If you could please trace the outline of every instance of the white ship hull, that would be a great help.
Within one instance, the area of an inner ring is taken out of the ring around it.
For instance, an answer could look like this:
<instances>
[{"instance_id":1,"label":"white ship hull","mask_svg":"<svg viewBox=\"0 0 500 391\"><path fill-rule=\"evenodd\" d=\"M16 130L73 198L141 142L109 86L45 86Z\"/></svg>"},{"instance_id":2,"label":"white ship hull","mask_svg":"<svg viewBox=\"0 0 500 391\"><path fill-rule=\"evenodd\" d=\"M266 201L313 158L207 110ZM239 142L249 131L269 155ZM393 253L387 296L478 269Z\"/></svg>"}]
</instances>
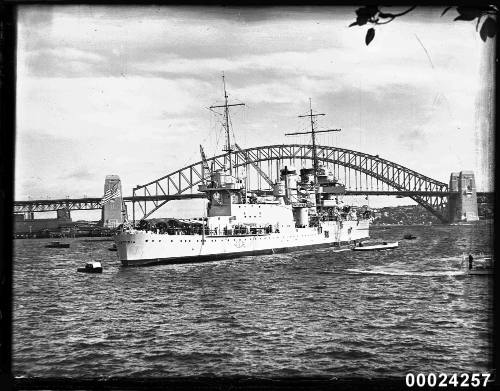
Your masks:
<instances>
[{"instance_id":1,"label":"white ship hull","mask_svg":"<svg viewBox=\"0 0 500 391\"><path fill-rule=\"evenodd\" d=\"M323 222L321 227L292 228L285 231L260 235L213 235L209 236L195 235L172 235L133 230L129 232L122 232L115 237L118 257L124 266L136 266L161 263L175 263L198 262L240 257L249 255L268 254L291 251L300 249L326 247L345 244L369 237L369 220L350 220L339 222L333 221Z\"/></svg>"}]
</instances>

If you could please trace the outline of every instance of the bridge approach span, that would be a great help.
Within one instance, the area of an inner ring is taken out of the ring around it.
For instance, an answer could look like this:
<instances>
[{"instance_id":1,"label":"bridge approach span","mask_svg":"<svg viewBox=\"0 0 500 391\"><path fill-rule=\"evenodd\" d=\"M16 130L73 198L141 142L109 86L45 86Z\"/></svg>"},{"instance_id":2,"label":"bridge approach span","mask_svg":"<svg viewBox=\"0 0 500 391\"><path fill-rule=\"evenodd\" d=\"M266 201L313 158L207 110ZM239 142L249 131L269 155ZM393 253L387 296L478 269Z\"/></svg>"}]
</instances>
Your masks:
<instances>
[{"instance_id":1,"label":"bridge approach span","mask_svg":"<svg viewBox=\"0 0 500 391\"><path fill-rule=\"evenodd\" d=\"M87 197L83 198L48 199L20 201L14 201L14 213L25 213L44 212L55 211L64 209L69 211L74 210L93 210L102 209L100 202L102 198L100 197ZM149 196L123 197L123 202L144 202L158 200L163 200L167 201L197 198L205 198L205 195L201 193L195 194L183 194L160 196Z\"/></svg>"}]
</instances>

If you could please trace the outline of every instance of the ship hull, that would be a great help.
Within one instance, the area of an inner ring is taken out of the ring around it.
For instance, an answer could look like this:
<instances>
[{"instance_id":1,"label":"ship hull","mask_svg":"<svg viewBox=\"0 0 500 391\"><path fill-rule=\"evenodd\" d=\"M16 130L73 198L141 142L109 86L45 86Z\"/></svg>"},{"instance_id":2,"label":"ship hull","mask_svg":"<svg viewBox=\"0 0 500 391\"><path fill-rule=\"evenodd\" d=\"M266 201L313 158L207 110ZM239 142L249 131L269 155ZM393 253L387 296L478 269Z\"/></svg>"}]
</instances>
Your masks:
<instances>
[{"instance_id":1,"label":"ship hull","mask_svg":"<svg viewBox=\"0 0 500 391\"><path fill-rule=\"evenodd\" d=\"M227 259L233 259L247 256L268 255L292 252L295 251L317 248L327 248L329 247L344 248L348 247L348 244L341 245L336 243L324 243L322 244L306 245L257 250L227 253L213 254L167 258L140 259L126 260L122 260L121 262L123 266L143 266L161 264L176 264L189 263L208 262Z\"/></svg>"},{"instance_id":2,"label":"ship hull","mask_svg":"<svg viewBox=\"0 0 500 391\"><path fill-rule=\"evenodd\" d=\"M324 225L321 229L315 228L300 228L279 234L259 235L211 236L203 237L199 235L169 235L138 231L131 233L124 232L115 237L118 253L118 257L123 266L141 266L159 264L208 262L218 260L236 258L247 256L264 255L289 252L306 249L333 247L341 247L369 236L369 221L350 221L340 225L336 224Z\"/></svg>"}]
</instances>

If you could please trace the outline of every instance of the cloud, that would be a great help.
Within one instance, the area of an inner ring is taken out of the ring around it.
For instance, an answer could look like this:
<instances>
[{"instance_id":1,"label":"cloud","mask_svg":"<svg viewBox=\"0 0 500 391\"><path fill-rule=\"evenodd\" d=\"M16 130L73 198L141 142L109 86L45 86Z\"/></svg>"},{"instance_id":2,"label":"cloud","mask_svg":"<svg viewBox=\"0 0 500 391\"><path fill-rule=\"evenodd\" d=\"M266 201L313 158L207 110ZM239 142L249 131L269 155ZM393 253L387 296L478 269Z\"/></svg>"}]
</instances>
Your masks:
<instances>
[{"instance_id":1,"label":"cloud","mask_svg":"<svg viewBox=\"0 0 500 391\"><path fill-rule=\"evenodd\" d=\"M443 24L397 22L380 28L380 44L366 48L363 44L363 30L346 27L354 12L347 8L323 8L318 13L313 7L308 13L303 10L246 9L232 10L205 8L92 7L69 7L56 13L47 29L40 29L35 37L29 28L22 23L19 47L29 52L54 55L63 47L95 54L106 61L94 62L92 68L78 67L79 63L64 66L44 67L34 63L27 70L34 75L60 77L118 76L122 74L146 76L150 73L174 73L178 76L218 73L222 70L241 69L265 71L279 69L287 72L318 73L334 76L345 71L344 63L353 71L359 68L365 71L364 64L381 72L387 67L378 67L380 60L385 66L394 64L398 67L405 64L416 68L415 55L420 53L419 62L428 67L427 57L412 33L417 33L433 57L444 50L437 50L434 37L444 30ZM450 39L449 33L446 40L447 48L459 52L470 51L458 34L456 39ZM458 29L461 33L470 26L461 25ZM388 69L387 73L397 76L393 69ZM252 22L246 21L247 16Z\"/></svg>"},{"instance_id":2,"label":"cloud","mask_svg":"<svg viewBox=\"0 0 500 391\"><path fill-rule=\"evenodd\" d=\"M340 127L344 130L332 137L336 145L383 156L446 182L450 171L474 166L474 156L469 147L474 144L475 129L481 121L476 117L476 96L482 96L479 63L482 43L471 25L441 19L431 10L377 28L377 36L368 48L364 43L365 28L347 28L354 16L354 8L262 9L155 7L79 7L53 7L37 20L36 13L41 7L22 7L19 20L17 125L19 141L17 151L16 194L84 192L89 195L101 193L103 177L111 172L121 175L125 190L163 175L199 159L199 143L204 144L208 155L219 152L222 141L220 120L205 108L223 101L221 72L225 71L230 102L246 102L246 107L231 110L236 140L242 146L295 142L283 133L308 127L296 117L308 110L308 97L312 98L314 109L328 114L317 125L324 127Z\"/></svg>"},{"instance_id":3,"label":"cloud","mask_svg":"<svg viewBox=\"0 0 500 391\"><path fill-rule=\"evenodd\" d=\"M24 58L25 66L29 69L32 75L42 77L46 75L53 75L62 74L71 77L77 77L86 74L92 74L97 68L102 68L106 61L105 57L97 53L68 47L62 47L57 49L51 48L38 49L28 52Z\"/></svg>"},{"instance_id":4,"label":"cloud","mask_svg":"<svg viewBox=\"0 0 500 391\"><path fill-rule=\"evenodd\" d=\"M89 168L87 167L81 167L68 173L61 177L62 180L67 179L88 180L94 180L96 176L96 174L93 170L89 170Z\"/></svg>"},{"instance_id":5,"label":"cloud","mask_svg":"<svg viewBox=\"0 0 500 391\"><path fill-rule=\"evenodd\" d=\"M411 150L415 150L419 151L424 150L428 141L425 132L420 129L413 129L403 133L398 136L399 144L406 147Z\"/></svg>"}]
</instances>

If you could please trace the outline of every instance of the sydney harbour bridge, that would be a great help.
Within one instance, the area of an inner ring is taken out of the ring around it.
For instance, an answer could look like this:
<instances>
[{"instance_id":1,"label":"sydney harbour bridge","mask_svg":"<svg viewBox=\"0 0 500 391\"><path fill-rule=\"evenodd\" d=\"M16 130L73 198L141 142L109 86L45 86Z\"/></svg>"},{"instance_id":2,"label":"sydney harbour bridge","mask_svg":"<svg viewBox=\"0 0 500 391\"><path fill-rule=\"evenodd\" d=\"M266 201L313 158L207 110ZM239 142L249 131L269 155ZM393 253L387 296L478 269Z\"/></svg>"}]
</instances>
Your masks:
<instances>
[{"instance_id":1,"label":"sydney harbour bridge","mask_svg":"<svg viewBox=\"0 0 500 391\"><path fill-rule=\"evenodd\" d=\"M227 152L210 158L206 158L134 188L131 195L122 198L127 205L128 214L134 221L147 218L169 201L181 199L204 198L205 193L199 193L197 189L209 176L209 170L226 170L229 161L234 173L246 178L246 187L249 192L264 192L271 188L270 184L279 180L280 169L286 166L298 168L311 167L315 152L319 163L334 173L335 177L346 186L346 195L389 195L411 198L444 223L463 220L469 213L477 217L477 204L476 197L489 197L490 193L476 193L473 173L469 171L452 173L449 184L441 182L399 164L374 155L327 145L316 145L314 150L313 146L308 144L285 144L281 145L271 145L242 149L236 145ZM101 197L87 198L18 201L14 201L14 213L23 213L32 217L34 213L61 210L80 210L101 209Z\"/></svg>"}]
</instances>

